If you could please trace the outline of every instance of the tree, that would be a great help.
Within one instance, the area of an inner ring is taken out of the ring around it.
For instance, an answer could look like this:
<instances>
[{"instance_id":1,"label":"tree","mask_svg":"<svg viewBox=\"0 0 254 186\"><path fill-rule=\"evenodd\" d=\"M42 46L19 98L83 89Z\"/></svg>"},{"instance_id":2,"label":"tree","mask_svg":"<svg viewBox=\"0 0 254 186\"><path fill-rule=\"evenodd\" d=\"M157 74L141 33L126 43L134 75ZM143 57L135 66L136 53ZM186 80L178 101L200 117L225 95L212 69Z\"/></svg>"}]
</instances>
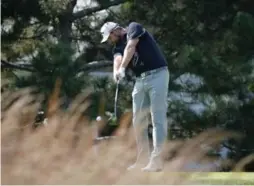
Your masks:
<instances>
[{"instance_id":1,"label":"tree","mask_svg":"<svg viewBox=\"0 0 254 186\"><path fill-rule=\"evenodd\" d=\"M69 100L76 96L84 88L89 85L88 72L92 69L112 66L112 59L110 50L104 46L98 46L100 38L99 29L104 19L99 17L96 13L97 12L125 2L123 0L107 1L93 1L97 5L92 7L86 7L78 11L74 11L78 0L48 1L43 0L37 1L29 1L14 2L16 1L2 1L2 25L3 23L2 32L2 52L1 67L15 69L30 71L30 75L15 80L18 87L35 86L43 92L48 97L52 90L55 82L58 77L62 80L62 96ZM98 60L103 60L102 63L98 63ZM95 23L95 27L91 26Z\"/></svg>"}]
</instances>

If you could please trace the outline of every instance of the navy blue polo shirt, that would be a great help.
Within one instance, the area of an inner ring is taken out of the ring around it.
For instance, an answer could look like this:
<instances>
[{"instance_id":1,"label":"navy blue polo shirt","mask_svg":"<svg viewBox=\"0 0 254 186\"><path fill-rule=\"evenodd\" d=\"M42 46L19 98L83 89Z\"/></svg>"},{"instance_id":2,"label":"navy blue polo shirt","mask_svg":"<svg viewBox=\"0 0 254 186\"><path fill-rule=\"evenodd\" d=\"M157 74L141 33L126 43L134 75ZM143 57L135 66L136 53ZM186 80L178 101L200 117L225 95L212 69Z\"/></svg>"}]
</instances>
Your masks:
<instances>
[{"instance_id":1,"label":"navy blue polo shirt","mask_svg":"<svg viewBox=\"0 0 254 186\"><path fill-rule=\"evenodd\" d=\"M132 59L126 68L130 68L135 74L137 76L144 72L162 67L167 66L167 64L166 60L157 43L151 34L144 29L142 25L136 22L131 22L128 27L127 30L127 34L121 40L117 42L114 49L113 48L113 53L114 55L118 53L122 54L123 56L124 49L126 45L127 40L132 39L139 38L139 41L136 47L136 51Z\"/></svg>"}]
</instances>

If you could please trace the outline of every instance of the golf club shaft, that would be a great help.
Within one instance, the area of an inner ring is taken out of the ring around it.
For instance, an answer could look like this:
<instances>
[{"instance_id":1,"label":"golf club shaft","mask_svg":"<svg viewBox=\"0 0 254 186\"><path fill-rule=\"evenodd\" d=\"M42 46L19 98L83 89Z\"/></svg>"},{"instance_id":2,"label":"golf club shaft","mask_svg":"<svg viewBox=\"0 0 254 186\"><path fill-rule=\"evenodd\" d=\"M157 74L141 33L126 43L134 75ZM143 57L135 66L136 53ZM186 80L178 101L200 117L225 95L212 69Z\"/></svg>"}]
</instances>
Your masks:
<instances>
[{"instance_id":1,"label":"golf club shaft","mask_svg":"<svg viewBox=\"0 0 254 186\"><path fill-rule=\"evenodd\" d=\"M115 99L114 112L115 117L117 117L117 103L118 97L119 83L119 79L117 82L115 95Z\"/></svg>"}]
</instances>

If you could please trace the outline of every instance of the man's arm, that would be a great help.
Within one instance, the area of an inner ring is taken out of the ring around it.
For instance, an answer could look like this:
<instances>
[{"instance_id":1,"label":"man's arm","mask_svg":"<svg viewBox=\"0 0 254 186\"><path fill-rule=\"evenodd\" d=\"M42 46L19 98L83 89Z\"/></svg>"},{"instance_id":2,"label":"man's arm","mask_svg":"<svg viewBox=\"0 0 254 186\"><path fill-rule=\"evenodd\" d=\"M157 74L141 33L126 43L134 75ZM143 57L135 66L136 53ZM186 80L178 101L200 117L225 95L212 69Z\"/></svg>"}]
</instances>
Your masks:
<instances>
[{"instance_id":1,"label":"man's arm","mask_svg":"<svg viewBox=\"0 0 254 186\"><path fill-rule=\"evenodd\" d=\"M116 54L114 55L113 70L113 74L114 74L119 70L122 60L122 55L120 54Z\"/></svg>"},{"instance_id":2,"label":"man's arm","mask_svg":"<svg viewBox=\"0 0 254 186\"><path fill-rule=\"evenodd\" d=\"M123 57L122 61L121 68L126 68L128 65L134 54L136 50L136 47L139 41L139 37L141 37L145 32L145 31L141 24L135 22L131 22L127 30L127 34L128 40L127 44L125 48Z\"/></svg>"},{"instance_id":3,"label":"man's arm","mask_svg":"<svg viewBox=\"0 0 254 186\"><path fill-rule=\"evenodd\" d=\"M121 68L126 68L131 60L135 52L137 43L138 43L139 39L138 38L136 39L131 39L128 41L124 51L123 60L122 58Z\"/></svg>"}]
</instances>

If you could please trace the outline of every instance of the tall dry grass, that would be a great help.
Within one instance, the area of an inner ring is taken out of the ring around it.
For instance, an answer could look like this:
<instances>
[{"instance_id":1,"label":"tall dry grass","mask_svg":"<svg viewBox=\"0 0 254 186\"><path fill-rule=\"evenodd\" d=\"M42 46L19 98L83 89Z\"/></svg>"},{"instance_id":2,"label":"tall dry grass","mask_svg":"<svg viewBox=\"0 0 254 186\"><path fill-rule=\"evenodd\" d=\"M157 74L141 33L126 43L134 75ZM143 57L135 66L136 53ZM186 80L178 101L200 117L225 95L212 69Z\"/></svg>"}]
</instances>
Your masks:
<instances>
[{"instance_id":1,"label":"tall dry grass","mask_svg":"<svg viewBox=\"0 0 254 186\"><path fill-rule=\"evenodd\" d=\"M58 90L54 91L49 101L48 115L48 126L39 127L35 130L31 127L37 112L39 108L42 97L32 93L32 89L24 89L14 92L3 92L1 98L1 104L2 108L1 113L1 128L2 184L174 184L189 183L187 175L171 173L183 171L186 164L193 161L199 162L210 161L214 161L206 156L206 150L200 148L201 144L215 146L227 137L238 137L238 134L214 129L207 130L195 138L184 141L174 141L166 143L163 155L166 164L162 173L146 173L139 170L127 171L126 168L133 163L136 157L136 146L133 134L129 127L132 115L128 114L121 118L118 129L115 133L116 139L103 141L94 146L93 140L96 132L95 125L95 121L90 122L89 117L82 115L89 105L88 94L78 96L65 113L59 109Z\"/></svg>"}]
</instances>

